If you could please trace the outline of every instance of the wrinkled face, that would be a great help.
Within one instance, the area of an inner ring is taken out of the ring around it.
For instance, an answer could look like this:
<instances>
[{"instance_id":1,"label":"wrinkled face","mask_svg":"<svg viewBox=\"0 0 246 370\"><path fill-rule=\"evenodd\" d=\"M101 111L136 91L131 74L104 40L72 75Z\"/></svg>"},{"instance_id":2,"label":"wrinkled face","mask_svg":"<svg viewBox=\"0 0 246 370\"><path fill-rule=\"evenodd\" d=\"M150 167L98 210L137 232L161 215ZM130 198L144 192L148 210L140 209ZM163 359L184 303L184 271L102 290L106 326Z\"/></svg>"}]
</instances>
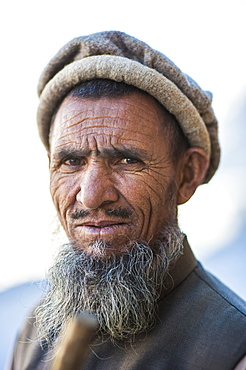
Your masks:
<instances>
[{"instance_id":1,"label":"wrinkled face","mask_svg":"<svg viewBox=\"0 0 246 370\"><path fill-rule=\"evenodd\" d=\"M51 194L61 222L69 239L77 249L85 250L90 254L94 253L93 242L100 240L108 244L104 255L123 253L128 247L131 241L146 240L151 245L160 234L164 226L176 218L175 183L177 172L169 154L171 142L166 136L164 127L165 119L160 108L152 97L138 93L134 93L130 95L118 98L104 98L93 100L69 96L64 100L57 113L53 125L50 154Z\"/></svg>"}]
</instances>

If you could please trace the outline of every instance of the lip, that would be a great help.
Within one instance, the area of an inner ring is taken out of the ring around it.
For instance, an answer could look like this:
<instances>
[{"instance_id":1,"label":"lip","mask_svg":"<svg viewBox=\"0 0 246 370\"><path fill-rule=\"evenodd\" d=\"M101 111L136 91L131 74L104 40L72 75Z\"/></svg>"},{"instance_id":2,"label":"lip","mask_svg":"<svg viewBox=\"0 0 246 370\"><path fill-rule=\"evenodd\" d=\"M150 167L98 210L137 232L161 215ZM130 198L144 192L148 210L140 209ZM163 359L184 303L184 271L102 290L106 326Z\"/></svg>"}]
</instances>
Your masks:
<instances>
[{"instance_id":1,"label":"lip","mask_svg":"<svg viewBox=\"0 0 246 370\"><path fill-rule=\"evenodd\" d=\"M118 225L126 224L127 223L120 221L104 220L102 221L88 221L81 223L78 225L77 226L93 227L97 228L101 228L113 226Z\"/></svg>"},{"instance_id":2,"label":"lip","mask_svg":"<svg viewBox=\"0 0 246 370\"><path fill-rule=\"evenodd\" d=\"M89 221L81 223L75 226L75 228L81 228L86 234L90 234L95 236L96 234L99 235L111 234L117 232L119 229L124 228L128 225L126 222L118 221L113 221L105 220L103 221Z\"/></svg>"}]
</instances>

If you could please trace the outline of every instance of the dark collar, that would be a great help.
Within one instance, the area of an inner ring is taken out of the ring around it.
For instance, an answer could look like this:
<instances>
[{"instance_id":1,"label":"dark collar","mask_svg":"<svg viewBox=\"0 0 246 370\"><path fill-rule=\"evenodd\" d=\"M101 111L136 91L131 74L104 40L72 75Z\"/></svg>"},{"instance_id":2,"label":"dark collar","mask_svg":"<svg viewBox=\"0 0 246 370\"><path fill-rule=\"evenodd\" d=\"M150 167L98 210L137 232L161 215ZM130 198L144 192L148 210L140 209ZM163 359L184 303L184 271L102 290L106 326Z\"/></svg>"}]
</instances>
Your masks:
<instances>
[{"instance_id":1,"label":"dark collar","mask_svg":"<svg viewBox=\"0 0 246 370\"><path fill-rule=\"evenodd\" d=\"M164 283L165 285L163 291L162 297L166 296L168 294L177 286L194 270L197 265L197 261L190 247L186 236L185 236L183 244L184 247L181 255L174 265L169 271Z\"/></svg>"}]
</instances>

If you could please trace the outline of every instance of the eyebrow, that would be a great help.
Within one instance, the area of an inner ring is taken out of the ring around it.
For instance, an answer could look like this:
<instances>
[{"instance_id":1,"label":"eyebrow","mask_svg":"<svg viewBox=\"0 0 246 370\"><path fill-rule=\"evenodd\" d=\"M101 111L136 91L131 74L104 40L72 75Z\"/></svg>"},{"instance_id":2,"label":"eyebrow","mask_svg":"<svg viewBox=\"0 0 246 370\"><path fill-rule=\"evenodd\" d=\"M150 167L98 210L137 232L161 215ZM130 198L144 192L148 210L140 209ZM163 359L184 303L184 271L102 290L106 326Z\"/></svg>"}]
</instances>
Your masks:
<instances>
[{"instance_id":1,"label":"eyebrow","mask_svg":"<svg viewBox=\"0 0 246 370\"><path fill-rule=\"evenodd\" d=\"M148 153L145 150L133 147L128 148L124 148L122 149L113 147L108 149L106 148L103 150L102 155L105 156L103 155L114 157L121 157L128 158L126 157L132 158L136 158L136 157L140 159L148 159L149 157Z\"/></svg>"},{"instance_id":2,"label":"eyebrow","mask_svg":"<svg viewBox=\"0 0 246 370\"><path fill-rule=\"evenodd\" d=\"M126 158L138 158L143 160L150 159L149 155L145 150L133 147L127 148L119 148L113 147L111 148L105 148L101 151L97 151L97 156L105 157ZM59 151L55 153L53 157L58 160L63 160L64 158L75 157L87 157L91 156L92 152L92 150L87 148L75 149L75 150L67 148Z\"/></svg>"},{"instance_id":3,"label":"eyebrow","mask_svg":"<svg viewBox=\"0 0 246 370\"><path fill-rule=\"evenodd\" d=\"M68 149L63 149L54 153L53 157L57 160L63 160L64 158L73 157L85 157L90 155L91 154L91 150L82 149L76 150L71 149L67 148Z\"/></svg>"}]
</instances>

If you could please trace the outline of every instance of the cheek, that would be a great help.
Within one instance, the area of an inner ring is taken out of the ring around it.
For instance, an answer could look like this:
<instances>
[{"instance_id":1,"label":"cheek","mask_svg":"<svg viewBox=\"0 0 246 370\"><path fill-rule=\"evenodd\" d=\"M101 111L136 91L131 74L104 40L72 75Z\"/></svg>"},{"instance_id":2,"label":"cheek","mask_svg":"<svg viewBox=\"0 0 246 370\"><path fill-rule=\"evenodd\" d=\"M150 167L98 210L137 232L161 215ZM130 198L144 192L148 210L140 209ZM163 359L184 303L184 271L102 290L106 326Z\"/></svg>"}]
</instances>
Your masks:
<instances>
[{"instance_id":1,"label":"cheek","mask_svg":"<svg viewBox=\"0 0 246 370\"><path fill-rule=\"evenodd\" d=\"M165 177L155 173L153 175L152 171L149 171L149 172L141 174L138 175L135 180L135 184L134 189L135 195L137 194L141 195L146 199L147 199L152 203L156 204L156 202L162 201L165 195L167 187L168 187L170 180L170 178L166 176Z\"/></svg>"},{"instance_id":2,"label":"cheek","mask_svg":"<svg viewBox=\"0 0 246 370\"><path fill-rule=\"evenodd\" d=\"M163 213L163 209L168 201L169 197L167 191L169 184L170 178L164 179L160 175L148 173L142 173L140 174L135 174L134 178L128 179L121 183L124 195L127 200L143 218L143 222L152 223L157 223L157 218L159 219Z\"/></svg>"},{"instance_id":3,"label":"cheek","mask_svg":"<svg viewBox=\"0 0 246 370\"><path fill-rule=\"evenodd\" d=\"M75 202L78 190L76 186L76 181L65 175L60 175L54 174L56 175L51 175L50 182L50 191L53 202L57 210L59 216L61 220L65 220L66 216L66 212L69 206Z\"/></svg>"},{"instance_id":4,"label":"cheek","mask_svg":"<svg viewBox=\"0 0 246 370\"><path fill-rule=\"evenodd\" d=\"M144 215L143 224L145 232L148 240L152 240L154 243L155 238L159 236L163 229L165 227L172 224L176 219L176 208L174 200L173 191L173 180L169 179L169 182L166 181L161 183L158 181L150 181L146 184L146 188L145 203L146 207L143 211Z\"/></svg>"}]
</instances>

